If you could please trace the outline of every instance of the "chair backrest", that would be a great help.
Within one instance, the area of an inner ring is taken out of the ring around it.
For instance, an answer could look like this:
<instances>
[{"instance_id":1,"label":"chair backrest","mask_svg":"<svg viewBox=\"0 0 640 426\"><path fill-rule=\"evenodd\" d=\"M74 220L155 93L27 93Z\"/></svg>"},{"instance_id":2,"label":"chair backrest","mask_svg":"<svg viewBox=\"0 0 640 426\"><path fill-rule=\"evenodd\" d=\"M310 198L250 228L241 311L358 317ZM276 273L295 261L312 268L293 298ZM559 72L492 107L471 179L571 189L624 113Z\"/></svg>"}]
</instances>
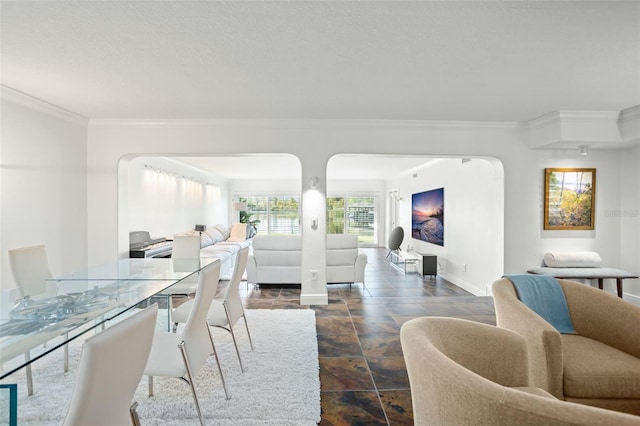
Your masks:
<instances>
[{"instance_id":1,"label":"chair backrest","mask_svg":"<svg viewBox=\"0 0 640 426\"><path fill-rule=\"evenodd\" d=\"M514 332L497 327L455 318L425 317L407 321L401 328L401 342L410 383L413 404L415 425L489 424L532 425L548 424L565 425L573 424L590 425L604 424L629 425L638 423L638 417L559 400L541 391L526 392L512 387L528 387L528 373L526 344L523 338Z\"/></svg>"},{"instance_id":2,"label":"chair backrest","mask_svg":"<svg viewBox=\"0 0 640 426\"><path fill-rule=\"evenodd\" d=\"M154 304L91 337L84 343L71 400L64 423L64 425L122 425L131 424L129 408L145 368L152 344L157 314L157 304Z\"/></svg>"},{"instance_id":3,"label":"chair backrest","mask_svg":"<svg viewBox=\"0 0 640 426\"><path fill-rule=\"evenodd\" d=\"M389 236L388 243L388 248L393 251L399 249L403 241L404 237L404 231L402 227L398 226L391 231Z\"/></svg>"},{"instance_id":4,"label":"chair backrest","mask_svg":"<svg viewBox=\"0 0 640 426\"><path fill-rule=\"evenodd\" d=\"M302 260L302 237L299 235L256 235L253 240L252 244L253 248L253 255L258 266L272 266L295 267L300 267Z\"/></svg>"},{"instance_id":5,"label":"chair backrest","mask_svg":"<svg viewBox=\"0 0 640 426\"><path fill-rule=\"evenodd\" d=\"M21 293L21 297L38 295L46 292L47 288L45 279L53 277L50 270L46 250L44 245L36 245L36 246L14 249L8 251L11 270L15 282Z\"/></svg>"},{"instance_id":6,"label":"chair backrest","mask_svg":"<svg viewBox=\"0 0 640 426\"><path fill-rule=\"evenodd\" d=\"M231 323L228 325L233 326L243 314L242 301L239 292L239 287L243 274L246 269L249 249L250 248L246 247L238 251L236 258L236 261L232 277L225 291L224 300L229 311L229 315Z\"/></svg>"},{"instance_id":7,"label":"chair backrest","mask_svg":"<svg viewBox=\"0 0 640 426\"><path fill-rule=\"evenodd\" d=\"M172 252L172 258L200 258L201 240L200 236L174 236Z\"/></svg>"},{"instance_id":8,"label":"chair backrest","mask_svg":"<svg viewBox=\"0 0 640 426\"><path fill-rule=\"evenodd\" d=\"M328 234L327 236L326 249L327 247L326 262L327 266L337 266L354 265L359 252L358 247L358 239L357 235L345 234Z\"/></svg>"},{"instance_id":9,"label":"chair backrest","mask_svg":"<svg viewBox=\"0 0 640 426\"><path fill-rule=\"evenodd\" d=\"M213 350L210 339L210 334L207 318L208 311L216 293L220 274L220 262L218 261L205 267L200 271L195 299L193 305L186 322L182 335L186 348L193 375L197 372L207 360L211 354Z\"/></svg>"}]
</instances>

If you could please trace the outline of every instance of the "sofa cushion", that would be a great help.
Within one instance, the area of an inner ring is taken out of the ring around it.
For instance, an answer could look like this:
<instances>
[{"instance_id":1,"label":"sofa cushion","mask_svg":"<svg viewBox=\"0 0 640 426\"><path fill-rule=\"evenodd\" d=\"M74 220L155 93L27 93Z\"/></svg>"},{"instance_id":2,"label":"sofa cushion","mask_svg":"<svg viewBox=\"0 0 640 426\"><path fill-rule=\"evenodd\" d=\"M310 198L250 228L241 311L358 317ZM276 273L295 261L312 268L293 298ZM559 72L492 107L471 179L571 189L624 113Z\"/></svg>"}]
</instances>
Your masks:
<instances>
[{"instance_id":1,"label":"sofa cushion","mask_svg":"<svg viewBox=\"0 0 640 426\"><path fill-rule=\"evenodd\" d=\"M277 250L300 251L302 248L302 241L301 236L297 235L257 235L253 241L253 246L254 250L260 250L279 251Z\"/></svg>"},{"instance_id":2,"label":"sofa cushion","mask_svg":"<svg viewBox=\"0 0 640 426\"><path fill-rule=\"evenodd\" d=\"M215 244L219 242L227 240L224 236L218 229L214 227L209 227L205 232L212 240L214 245Z\"/></svg>"},{"instance_id":3,"label":"sofa cushion","mask_svg":"<svg viewBox=\"0 0 640 426\"><path fill-rule=\"evenodd\" d=\"M243 223L235 223L232 227L228 241L236 242L245 240L247 237L247 224Z\"/></svg>"},{"instance_id":4,"label":"sofa cushion","mask_svg":"<svg viewBox=\"0 0 640 426\"><path fill-rule=\"evenodd\" d=\"M223 237L223 240L227 240L229 238L230 234L230 230L225 225L221 224L217 224L213 227L215 228L220 232Z\"/></svg>"},{"instance_id":5,"label":"sofa cushion","mask_svg":"<svg viewBox=\"0 0 640 426\"><path fill-rule=\"evenodd\" d=\"M211 237L210 235L205 232L202 232L200 236L201 238L201 248L204 248L214 244L214 242Z\"/></svg>"},{"instance_id":6,"label":"sofa cushion","mask_svg":"<svg viewBox=\"0 0 640 426\"><path fill-rule=\"evenodd\" d=\"M327 237L327 256L326 261L328 267L335 266L353 266L359 253L358 246L358 240L356 235L342 234L329 234Z\"/></svg>"},{"instance_id":7,"label":"sofa cushion","mask_svg":"<svg viewBox=\"0 0 640 426\"><path fill-rule=\"evenodd\" d=\"M640 398L640 359L603 343L578 335L562 335L564 377L563 378L564 396L578 398Z\"/></svg>"}]
</instances>

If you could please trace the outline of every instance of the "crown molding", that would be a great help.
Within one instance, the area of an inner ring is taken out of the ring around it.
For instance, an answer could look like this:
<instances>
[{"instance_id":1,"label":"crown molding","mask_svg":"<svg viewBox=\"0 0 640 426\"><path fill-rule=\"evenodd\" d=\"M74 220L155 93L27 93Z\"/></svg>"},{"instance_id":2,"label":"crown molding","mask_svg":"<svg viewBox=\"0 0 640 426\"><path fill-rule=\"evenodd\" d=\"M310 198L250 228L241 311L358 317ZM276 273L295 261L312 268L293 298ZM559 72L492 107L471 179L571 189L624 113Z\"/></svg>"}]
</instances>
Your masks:
<instances>
[{"instance_id":1,"label":"crown molding","mask_svg":"<svg viewBox=\"0 0 640 426\"><path fill-rule=\"evenodd\" d=\"M621 148L624 143L618 123L621 113L620 111L554 111L529 122L529 146L533 149L561 149L576 148L583 145L601 148Z\"/></svg>"},{"instance_id":2,"label":"crown molding","mask_svg":"<svg viewBox=\"0 0 640 426\"><path fill-rule=\"evenodd\" d=\"M621 111L618 122L623 141L629 144L640 144L640 105L638 105Z\"/></svg>"},{"instance_id":3,"label":"crown molding","mask_svg":"<svg viewBox=\"0 0 640 426\"><path fill-rule=\"evenodd\" d=\"M81 115L29 95L7 86L0 84L0 98L4 101L10 102L19 105L54 116L61 119L77 124L84 125L84 126L88 125L89 119Z\"/></svg>"},{"instance_id":4,"label":"crown molding","mask_svg":"<svg viewBox=\"0 0 640 426\"><path fill-rule=\"evenodd\" d=\"M352 128L363 127L379 127L383 128L404 127L435 129L445 129L458 128L462 129L477 128L488 128L527 129L527 124L519 122L491 122L416 120L330 119L257 119L231 118L227 119L209 118L201 119L91 119L90 124L97 127L106 126L153 127L158 128L181 127L206 127L229 126L247 126L281 128L306 128L315 126L319 128L340 127L348 127Z\"/></svg>"}]
</instances>

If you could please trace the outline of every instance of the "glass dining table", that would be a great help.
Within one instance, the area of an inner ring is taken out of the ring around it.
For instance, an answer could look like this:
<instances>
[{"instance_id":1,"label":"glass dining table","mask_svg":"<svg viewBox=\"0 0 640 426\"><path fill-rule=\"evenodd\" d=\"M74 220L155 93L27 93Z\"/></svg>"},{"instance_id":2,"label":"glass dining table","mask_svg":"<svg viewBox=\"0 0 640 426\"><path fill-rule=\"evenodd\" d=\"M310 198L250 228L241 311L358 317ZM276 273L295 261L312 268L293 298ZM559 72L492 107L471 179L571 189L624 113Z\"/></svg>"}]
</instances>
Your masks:
<instances>
[{"instance_id":1,"label":"glass dining table","mask_svg":"<svg viewBox=\"0 0 640 426\"><path fill-rule=\"evenodd\" d=\"M171 297L165 292L169 287L219 261L216 257L187 259L156 258L126 259L49 279L47 284L55 286L55 296L29 296L15 300L16 289L0 292L0 379L4 379L22 368L27 367L29 376L31 363L76 339L91 330L108 326L111 321L140 305L149 303L153 297L162 296Z\"/></svg>"}]
</instances>

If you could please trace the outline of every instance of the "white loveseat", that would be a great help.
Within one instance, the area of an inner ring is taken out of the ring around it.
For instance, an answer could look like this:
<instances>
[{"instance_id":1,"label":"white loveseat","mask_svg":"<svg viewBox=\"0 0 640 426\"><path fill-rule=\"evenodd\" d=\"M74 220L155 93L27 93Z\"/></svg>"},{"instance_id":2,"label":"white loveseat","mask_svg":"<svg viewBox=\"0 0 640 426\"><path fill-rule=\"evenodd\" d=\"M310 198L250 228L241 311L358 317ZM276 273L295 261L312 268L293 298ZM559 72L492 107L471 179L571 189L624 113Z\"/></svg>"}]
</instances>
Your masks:
<instances>
[{"instance_id":1,"label":"white loveseat","mask_svg":"<svg viewBox=\"0 0 640 426\"><path fill-rule=\"evenodd\" d=\"M328 234L327 241L326 273L327 283L362 283L364 287L365 275L365 269L367 262L367 256L358 249L358 237L355 235L341 234Z\"/></svg>"},{"instance_id":2,"label":"white loveseat","mask_svg":"<svg viewBox=\"0 0 640 426\"><path fill-rule=\"evenodd\" d=\"M257 235L253 240L253 252L249 256L247 267L247 283L262 284L301 284L302 238L298 235ZM364 272L367 261L366 255L358 250L357 235L329 234L327 238L327 259L326 271L327 283L351 283L364 282Z\"/></svg>"},{"instance_id":3,"label":"white loveseat","mask_svg":"<svg viewBox=\"0 0 640 426\"><path fill-rule=\"evenodd\" d=\"M255 284L301 284L301 276L302 240L300 235L256 235L253 239L253 252L249 256L247 264L247 282Z\"/></svg>"}]
</instances>

